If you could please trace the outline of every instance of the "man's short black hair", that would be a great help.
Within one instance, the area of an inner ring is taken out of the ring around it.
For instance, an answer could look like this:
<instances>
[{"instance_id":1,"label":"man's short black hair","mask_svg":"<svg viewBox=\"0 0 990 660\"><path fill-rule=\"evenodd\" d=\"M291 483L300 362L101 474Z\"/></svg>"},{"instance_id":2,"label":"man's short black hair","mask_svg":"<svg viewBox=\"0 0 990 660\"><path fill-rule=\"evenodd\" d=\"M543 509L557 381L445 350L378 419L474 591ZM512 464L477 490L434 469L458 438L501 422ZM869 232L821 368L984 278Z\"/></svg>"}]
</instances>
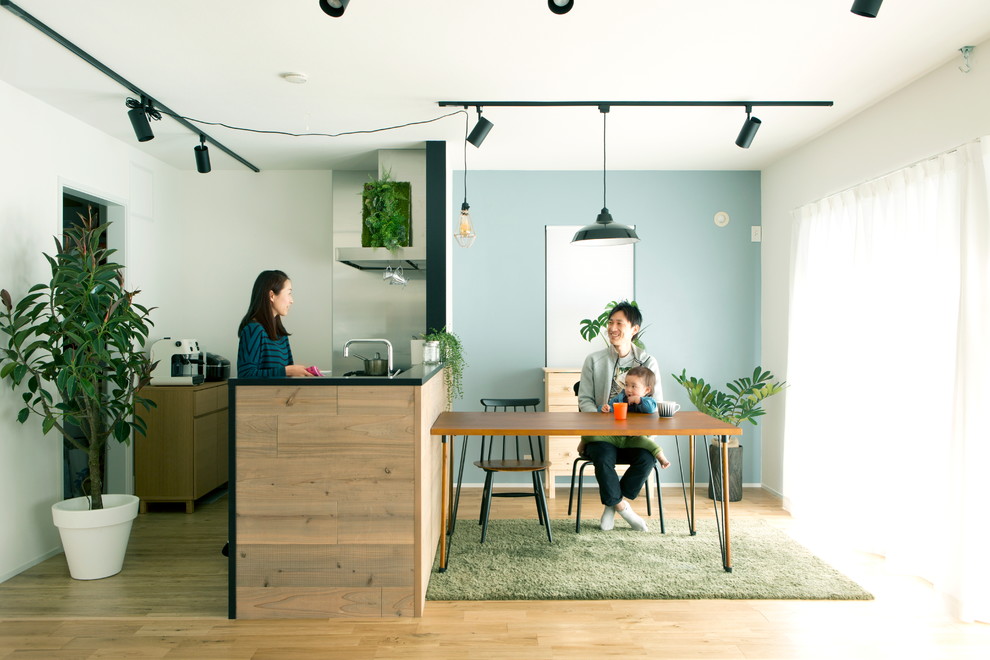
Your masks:
<instances>
[{"instance_id":1,"label":"man's short black hair","mask_svg":"<svg viewBox=\"0 0 990 660\"><path fill-rule=\"evenodd\" d=\"M622 301L615 305L608 316L610 320L616 313L623 312L630 325L642 327L642 315L638 307L627 301Z\"/></svg>"}]
</instances>

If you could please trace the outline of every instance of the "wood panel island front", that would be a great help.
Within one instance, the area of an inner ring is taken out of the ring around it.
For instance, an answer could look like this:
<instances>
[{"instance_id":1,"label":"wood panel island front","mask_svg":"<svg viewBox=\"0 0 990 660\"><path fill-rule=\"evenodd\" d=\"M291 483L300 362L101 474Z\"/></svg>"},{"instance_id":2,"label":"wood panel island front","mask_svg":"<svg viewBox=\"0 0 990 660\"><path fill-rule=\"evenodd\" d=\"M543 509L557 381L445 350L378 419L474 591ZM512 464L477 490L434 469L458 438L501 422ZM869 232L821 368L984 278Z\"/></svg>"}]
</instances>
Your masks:
<instances>
[{"instance_id":1,"label":"wood panel island front","mask_svg":"<svg viewBox=\"0 0 990 660\"><path fill-rule=\"evenodd\" d=\"M442 444L431 441L430 428L446 404L444 380L438 367L416 366L394 378L336 378L230 379L229 384L230 435L229 618L245 619L421 616L440 534Z\"/></svg>"}]
</instances>

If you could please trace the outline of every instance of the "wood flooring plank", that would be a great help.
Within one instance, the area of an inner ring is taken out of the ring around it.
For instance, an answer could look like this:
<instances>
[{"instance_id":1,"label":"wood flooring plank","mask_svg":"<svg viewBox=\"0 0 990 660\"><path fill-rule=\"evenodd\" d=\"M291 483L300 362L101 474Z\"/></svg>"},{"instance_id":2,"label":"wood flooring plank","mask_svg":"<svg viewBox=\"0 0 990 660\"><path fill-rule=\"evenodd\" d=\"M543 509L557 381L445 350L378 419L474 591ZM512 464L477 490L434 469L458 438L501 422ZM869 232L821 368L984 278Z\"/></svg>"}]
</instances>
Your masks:
<instances>
[{"instance_id":1,"label":"wood flooring plank","mask_svg":"<svg viewBox=\"0 0 990 660\"><path fill-rule=\"evenodd\" d=\"M820 539L800 540L876 595L876 601L592 601L428 602L423 617L230 620L226 618L226 561L218 552L226 536L226 499L198 505L194 513L154 512L137 516L123 573L105 580L81 582L69 579L63 556L56 556L0 584L0 658L61 659L143 657L191 660L196 658L245 660L322 658L459 660L463 658L564 659L627 657L772 659L914 657L985 660L990 643L990 625L958 623L946 612L939 596L923 581L897 574L876 557L838 546L820 545ZM793 532L793 523L774 495L747 487L742 502L732 504L734 516L763 518ZM684 520L679 488L663 489L668 522ZM530 517L531 502L509 500L492 513L499 517ZM463 520L472 520L479 509L478 489L465 489L460 507ZM402 589L381 586L378 607L403 607ZM550 507L551 517L566 517L567 490L560 489ZM597 492L586 491L585 515L598 515ZM711 502L699 496L698 517L711 517Z\"/></svg>"}]
</instances>

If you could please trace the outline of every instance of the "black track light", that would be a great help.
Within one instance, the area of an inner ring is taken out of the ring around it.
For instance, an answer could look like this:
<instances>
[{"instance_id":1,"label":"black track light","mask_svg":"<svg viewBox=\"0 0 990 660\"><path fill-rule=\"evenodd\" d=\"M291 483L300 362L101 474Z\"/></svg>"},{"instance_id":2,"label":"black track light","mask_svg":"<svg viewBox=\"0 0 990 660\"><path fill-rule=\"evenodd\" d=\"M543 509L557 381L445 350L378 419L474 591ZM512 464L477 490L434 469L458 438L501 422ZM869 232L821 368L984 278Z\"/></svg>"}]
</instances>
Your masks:
<instances>
[{"instance_id":1,"label":"black track light","mask_svg":"<svg viewBox=\"0 0 990 660\"><path fill-rule=\"evenodd\" d=\"M209 173L211 170L210 158L205 136L201 134L200 137L200 145L194 147L195 156L197 171L200 173Z\"/></svg>"},{"instance_id":2,"label":"black track light","mask_svg":"<svg viewBox=\"0 0 990 660\"><path fill-rule=\"evenodd\" d=\"M467 141L476 147L480 147L488 134L493 127L493 123L481 116L481 106L477 106L478 117L478 121L468 136Z\"/></svg>"},{"instance_id":3,"label":"black track light","mask_svg":"<svg viewBox=\"0 0 990 660\"><path fill-rule=\"evenodd\" d=\"M549 9L554 13L560 15L567 13L574 7L574 0L548 0Z\"/></svg>"},{"instance_id":4,"label":"black track light","mask_svg":"<svg viewBox=\"0 0 990 660\"><path fill-rule=\"evenodd\" d=\"M742 148L749 148L757 132L761 125L761 120L755 117L751 117L752 106L746 106L747 117L741 129L735 142L736 145Z\"/></svg>"},{"instance_id":5,"label":"black track light","mask_svg":"<svg viewBox=\"0 0 990 660\"><path fill-rule=\"evenodd\" d=\"M850 11L855 14L864 17L875 18L877 15L883 0L855 0Z\"/></svg>"},{"instance_id":6,"label":"black track light","mask_svg":"<svg viewBox=\"0 0 990 660\"><path fill-rule=\"evenodd\" d=\"M341 17L344 13L350 0L319 0L319 6L325 13L333 17Z\"/></svg>"},{"instance_id":7,"label":"black track light","mask_svg":"<svg viewBox=\"0 0 990 660\"><path fill-rule=\"evenodd\" d=\"M156 119L160 119L161 115L154 109L150 100L143 96L140 101L133 98L128 98L125 103L130 109L128 115L137 139L140 142L144 142L154 139L154 134L151 129L149 121L149 116Z\"/></svg>"}]
</instances>

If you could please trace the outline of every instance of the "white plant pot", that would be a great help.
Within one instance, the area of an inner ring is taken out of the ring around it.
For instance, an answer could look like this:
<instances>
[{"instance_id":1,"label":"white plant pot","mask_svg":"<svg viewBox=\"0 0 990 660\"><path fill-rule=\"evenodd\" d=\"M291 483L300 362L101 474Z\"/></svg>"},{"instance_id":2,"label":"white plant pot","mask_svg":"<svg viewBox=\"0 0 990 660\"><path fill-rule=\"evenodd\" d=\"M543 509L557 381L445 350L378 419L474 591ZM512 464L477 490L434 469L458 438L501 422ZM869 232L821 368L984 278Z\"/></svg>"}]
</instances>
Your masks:
<instances>
[{"instance_id":1,"label":"white plant pot","mask_svg":"<svg viewBox=\"0 0 990 660\"><path fill-rule=\"evenodd\" d=\"M71 577L80 580L98 579L115 575L121 571L133 520L137 516L139 498L133 495L112 494L103 496L104 509L98 510L89 510L89 497L77 497L52 504L53 521L59 531Z\"/></svg>"},{"instance_id":2,"label":"white plant pot","mask_svg":"<svg viewBox=\"0 0 990 660\"><path fill-rule=\"evenodd\" d=\"M418 365L423 364L423 355L425 340L417 339L410 340L411 360L411 365Z\"/></svg>"}]
</instances>

